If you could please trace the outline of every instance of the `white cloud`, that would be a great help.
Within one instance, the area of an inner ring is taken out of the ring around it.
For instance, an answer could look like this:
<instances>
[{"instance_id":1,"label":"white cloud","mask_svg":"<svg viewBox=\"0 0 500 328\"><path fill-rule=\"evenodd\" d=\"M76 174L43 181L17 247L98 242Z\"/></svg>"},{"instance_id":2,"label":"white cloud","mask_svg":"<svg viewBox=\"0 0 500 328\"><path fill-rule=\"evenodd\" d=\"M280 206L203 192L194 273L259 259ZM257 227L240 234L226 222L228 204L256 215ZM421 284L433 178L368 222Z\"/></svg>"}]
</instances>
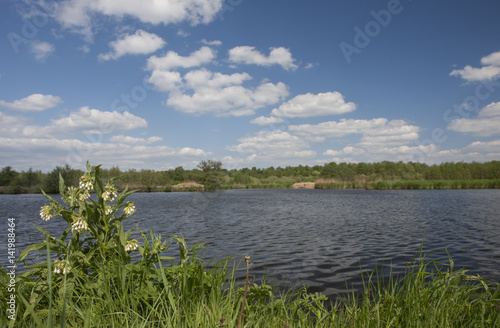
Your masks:
<instances>
[{"instance_id":1,"label":"white cloud","mask_svg":"<svg viewBox=\"0 0 500 328\"><path fill-rule=\"evenodd\" d=\"M484 108L478 113L478 118L489 118L496 117L500 116L500 102L494 103L493 101L492 103L488 105Z\"/></svg>"},{"instance_id":2,"label":"white cloud","mask_svg":"<svg viewBox=\"0 0 500 328\"><path fill-rule=\"evenodd\" d=\"M191 94L185 94L180 91L171 92L166 104L172 107L179 111L196 115L210 113L219 116L234 116L253 115L257 109L273 104L278 102L288 95L288 90L286 85L280 82L276 84L270 83L263 83L252 89L246 88L240 85L245 80L247 75L238 73L230 75L226 75L219 73L214 73L203 70L189 73L187 85L192 88Z\"/></svg>"},{"instance_id":3,"label":"white cloud","mask_svg":"<svg viewBox=\"0 0 500 328\"><path fill-rule=\"evenodd\" d=\"M350 102L346 103L341 93L334 91L336 92L331 92L315 94L310 93L299 95L284 103L279 108L273 109L271 114L275 116L296 117L310 117L317 116L336 115L351 112L356 109L356 104Z\"/></svg>"},{"instance_id":4,"label":"white cloud","mask_svg":"<svg viewBox=\"0 0 500 328\"><path fill-rule=\"evenodd\" d=\"M447 129L454 131L473 135L478 136L486 137L500 134L500 102L492 103L487 106L481 110L478 114L477 118L471 118L473 119L466 118L456 119L449 123Z\"/></svg>"},{"instance_id":5,"label":"white cloud","mask_svg":"<svg viewBox=\"0 0 500 328\"><path fill-rule=\"evenodd\" d=\"M202 41L201 42L206 45L213 46L217 46L222 45L222 42L219 40L207 41L206 39L202 39Z\"/></svg>"},{"instance_id":6,"label":"white cloud","mask_svg":"<svg viewBox=\"0 0 500 328\"><path fill-rule=\"evenodd\" d=\"M256 109L282 101L288 94L288 89L286 85L280 82L276 84L264 82L253 88L244 88L243 83L253 78L247 73L224 74L217 72L212 72L204 68L190 71L183 75L173 69L182 68L193 68L212 62L216 56L216 51L204 45L199 50L195 51L188 56L182 56L170 50L164 57L151 56L148 60L147 69L153 72L147 81L154 85L158 91L169 92L166 104L181 112L197 115L206 113L210 113L219 116L231 116L253 115Z\"/></svg>"},{"instance_id":7,"label":"white cloud","mask_svg":"<svg viewBox=\"0 0 500 328\"><path fill-rule=\"evenodd\" d=\"M61 103L62 103L62 99L60 97L51 95L36 94L32 94L24 98L9 103L3 100L0 100L0 107L12 110L25 111L42 111L56 106Z\"/></svg>"},{"instance_id":8,"label":"white cloud","mask_svg":"<svg viewBox=\"0 0 500 328\"><path fill-rule=\"evenodd\" d=\"M289 130L305 135L318 135L326 137L340 137L352 134L361 134L369 129L382 128L387 125L387 119L383 118L378 118L376 119L368 120L342 119L338 122L334 121L323 122L318 124L312 124L290 125Z\"/></svg>"},{"instance_id":9,"label":"white cloud","mask_svg":"<svg viewBox=\"0 0 500 328\"><path fill-rule=\"evenodd\" d=\"M133 137L121 135L117 135L112 137L108 140L114 143L121 143L135 145L148 145L157 142L164 140L162 139L164 138L158 137L140 138Z\"/></svg>"},{"instance_id":10,"label":"white cloud","mask_svg":"<svg viewBox=\"0 0 500 328\"><path fill-rule=\"evenodd\" d=\"M447 161L485 161L498 160L500 157L500 140L486 141L488 142L477 141L470 144L462 148L454 149L443 150L432 153L428 155L428 159L433 162L438 164Z\"/></svg>"},{"instance_id":11,"label":"white cloud","mask_svg":"<svg viewBox=\"0 0 500 328\"><path fill-rule=\"evenodd\" d=\"M121 143L87 142L75 139L37 138L22 138L0 137L0 153L8 155L15 153L18 159L10 162L13 167L20 166L27 168L38 162L37 169L51 170L57 165L69 164L73 167L83 169L87 160L109 167L119 164L121 169L159 169L176 166L187 159L195 159L200 160L214 155L201 149L185 147L177 148L165 146L159 146L137 145Z\"/></svg>"},{"instance_id":12,"label":"white cloud","mask_svg":"<svg viewBox=\"0 0 500 328\"><path fill-rule=\"evenodd\" d=\"M0 136L4 136L9 137L22 135L22 131L25 125L27 124L28 120L26 117L14 116L5 115L4 113L0 112Z\"/></svg>"},{"instance_id":13,"label":"white cloud","mask_svg":"<svg viewBox=\"0 0 500 328\"><path fill-rule=\"evenodd\" d=\"M316 156L316 152L309 149L309 144L297 136L292 135L287 132L279 130L272 131L260 131L252 135L238 139L239 144L226 147L228 150L241 153L254 153L261 159L288 158L310 158Z\"/></svg>"},{"instance_id":14,"label":"white cloud","mask_svg":"<svg viewBox=\"0 0 500 328\"><path fill-rule=\"evenodd\" d=\"M161 24L174 24L188 21L191 25L206 24L213 20L222 7L223 0L161 0L163 1L151 0L136 1L130 0L67 0L60 3L56 18L60 22L62 26L84 35L89 42L92 37L92 29L93 19L98 19L97 14L108 16L115 18L130 17L137 19L142 22L156 25Z\"/></svg>"},{"instance_id":15,"label":"white cloud","mask_svg":"<svg viewBox=\"0 0 500 328\"><path fill-rule=\"evenodd\" d=\"M385 147L381 146L368 148L360 147L347 146L340 150L334 150L330 149L324 152L323 155L330 156L335 156L335 161L342 162L377 162L386 160L395 161L408 161L414 158L420 158L422 154L429 156L433 154L437 151L437 146L433 144L428 145L410 146L405 145L393 147Z\"/></svg>"},{"instance_id":16,"label":"white cloud","mask_svg":"<svg viewBox=\"0 0 500 328\"><path fill-rule=\"evenodd\" d=\"M105 54L101 54L97 57L101 60L105 60L116 59L124 55L131 54L135 55L140 54L150 54L164 47L166 43L162 38L156 35L139 29L134 35L130 34L123 36L115 41L110 42L109 45L112 50Z\"/></svg>"},{"instance_id":17,"label":"white cloud","mask_svg":"<svg viewBox=\"0 0 500 328\"><path fill-rule=\"evenodd\" d=\"M284 122L283 119L282 119L278 117L270 117L260 116L250 121L250 123L260 125L262 126L267 125L278 124Z\"/></svg>"},{"instance_id":18,"label":"white cloud","mask_svg":"<svg viewBox=\"0 0 500 328\"><path fill-rule=\"evenodd\" d=\"M360 143L358 145L366 147L381 146L394 146L407 144L418 140L419 136L419 127L413 125L409 125L405 120L391 120L385 125L381 127L369 129L363 132L363 136Z\"/></svg>"},{"instance_id":19,"label":"white cloud","mask_svg":"<svg viewBox=\"0 0 500 328\"><path fill-rule=\"evenodd\" d=\"M110 133L121 132L139 128L143 128L147 127L147 121L128 112L120 113L116 111L102 111L95 109L89 109L89 107L82 107L79 111L73 112L67 117L51 121L50 125L46 126L26 126L23 130L23 134L28 137L45 138L56 136L75 135L81 133L102 135Z\"/></svg>"},{"instance_id":20,"label":"white cloud","mask_svg":"<svg viewBox=\"0 0 500 328\"><path fill-rule=\"evenodd\" d=\"M239 46L233 48L229 50L229 61L233 63L240 64L255 64L261 66L265 66L280 65L283 69L288 70L295 70L299 67L294 63L295 60L288 49L282 47L276 48L271 48L269 56L266 56L257 50L253 47L249 46Z\"/></svg>"},{"instance_id":21,"label":"white cloud","mask_svg":"<svg viewBox=\"0 0 500 328\"><path fill-rule=\"evenodd\" d=\"M147 60L147 69L153 71L153 74L156 71L169 71L173 69L180 68L190 68L200 66L204 64L207 64L214 60L216 56L216 51L209 47L205 46L187 56L181 56L177 53L173 51L169 51L166 55L162 57L152 56Z\"/></svg>"},{"instance_id":22,"label":"white cloud","mask_svg":"<svg viewBox=\"0 0 500 328\"><path fill-rule=\"evenodd\" d=\"M340 150L335 150L329 149L322 154L324 155L331 156L350 155L354 154L357 155L365 154L366 152L364 149L351 146L347 146Z\"/></svg>"},{"instance_id":23,"label":"white cloud","mask_svg":"<svg viewBox=\"0 0 500 328\"><path fill-rule=\"evenodd\" d=\"M455 76L459 76L464 79L470 82L485 81L491 81L500 78L500 51L486 56L481 59L481 63L484 67L477 68L467 65L463 69L459 70L453 70L449 75Z\"/></svg>"},{"instance_id":24,"label":"white cloud","mask_svg":"<svg viewBox=\"0 0 500 328\"><path fill-rule=\"evenodd\" d=\"M472 152L493 153L500 153L500 140L493 140L491 141L483 142L479 141L473 142L467 146L462 149L465 151Z\"/></svg>"},{"instance_id":25,"label":"white cloud","mask_svg":"<svg viewBox=\"0 0 500 328\"><path fill-rule=\"evenodd\" d=\"M342 119L338 122L334 121L323 122L318 124L289 125L289 130L304 136L314 136L335 138L346 136L352 134L362 134L361 142L357 145L363 147L386 146L395 146L407 144L418 139L419 135L419 127L410 125L404 120L393 120L389 121L384 118L378 118L369 120ZM319 141L323 141L320 137Z\"/></svg>"},{"instance_id":26,"label":"white cloud","mask_svg":"<svg viewBox=\"0 0 500 328\"><path fill-rule=\"evenodd\" d=\"M35 58L39 61L44 62L47 57L55 51L55 48L53 44L47 42L35 41L31 41L30 44L31 51L35 56Z\"/></svg>"}]
</instances>

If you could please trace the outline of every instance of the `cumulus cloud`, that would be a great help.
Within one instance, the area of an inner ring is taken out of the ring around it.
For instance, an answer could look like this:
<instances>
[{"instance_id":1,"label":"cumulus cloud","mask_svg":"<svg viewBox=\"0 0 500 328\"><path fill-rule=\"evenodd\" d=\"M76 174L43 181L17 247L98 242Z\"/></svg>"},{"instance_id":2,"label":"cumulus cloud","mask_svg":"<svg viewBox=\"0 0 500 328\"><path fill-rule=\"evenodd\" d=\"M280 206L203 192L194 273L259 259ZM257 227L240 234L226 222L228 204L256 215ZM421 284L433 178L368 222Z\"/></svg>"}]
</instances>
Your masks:
<instances>
[{"instance_id":1,"label":"cumulus cloud","mask_svg":"<svg viewBox=\"0 0 500 328\"><path fill-rule=\"evenodd\" d=\"M303 136L306 140L322 142L327 138L338 138L350 135L361 135L359 141L340 149L328 149L322 154L328 156L334 156L336 161L343 159L342 161L376 161L392 159L397 161L402 160L408 160L412 154L417 154L423 151L434 151L434 145L425 147L417 146L412 147L407 145L418 140L419 136L419 127L409 124L403 120L388 120L384 118L377 118L369 120L345 120L324 122L317 124L311 124L293 125L289 126L289 130L295 134Z\"/></svg>"},{"instance_id":2,"label":"cumulus cloud","mask_svg":"<svg viewBox=\"0 0 500 328\"><path fill-rule=\"evenodd\" d=\"M222 45L222 42L220 40L216 40L208 41L206 39L202 39L202 41L201 42L206 45L213 46L217 46Z\"/></svg>"},{"instance_id":3,"label":"cumulus cloud","mask_svg":"<svg viewBox=\"0 0 500 328\"><path fill-rule=\"evenodd\" d=\"M147 69L152 71L154 75L154 73L159 71L163 72L166 71L170 71L177 68L188 68L197 67L202 65L207 64L214 60L216 56L216 51L209 47L205 46L198 49L200 50L195 51L188 56L182 56L177 53L173 51L169 51L165 56L159 57L155 56L151 56L147 61Z\"/></svg>"},{"instance_id":4,"label":"cumulus cloud","mask_svg":"<svg viewBox=\"0 0 500 328\"><path fill-rule=\"evenodd\" d=\"M393 146L407 144L418 139L419 127L411 125L403 120L393 120L389 121L384 118L375 118L377 119L366 120L342 119L339 121L331 121L314 124L290 125L289 130L301 135L307 136L308 135L324 137L341 137L353 134L361 134L362 136L359 146L367 147L384 145L385 146Z\"/></svg>"},{"instance_id":5,"label":"cumulus cloud","mask_svg":"<svg viewBox=\"0 0 500 328\"><path fill-rule=\"evenodd\" d=\"M346 103L341 93L334 91L336 92L330 92L314 94L309 93L296 96L278 107L272 110L271 115L275 116L296 117L311 117L315 116L338 115L354 111L357 105L351 102Z\"/></svg>"},{"instance_id":6,"label":"cumulus cloud","mask_svg":"<svg viewBox=\"0 0 500 328\"><path fill-rule=\"evenodd\" d=\"M114 18L131 17L141 22L155 25L162 24L166 25L186 22L192 25L207 24L213 20L222 7L223 0L167 0L159 1L153 0L133 1L111 0L67 0L59 3L59 10L57 11L56 18L63 27L74 31L83 34L88 41L92 40L93 19L98 15L110 16Z\"/></svg>"},{"instance_id":7,"label":"cumulus cloud","mask_svg":"<svg viewBox=\"0 0 500 328\"><path fill-rule=\"evenodd\" d=\"M309 143L296 136L284 131L278 130L272 131L260 131L252 135L238 139L239 144L226 147L228 150L241 153L253 153L260 159L267 159L286 158L290 159L297 158L313 158L316 156L316 152L309 149Z\"/></svg>"},{"instance_id":8,"label":"cumulus cloud","mask_svg":"<svg viewBox=\"0 0 500 328\"><path fill-rule=\"evenodd\" d=\"M28 137L36 137L40 138L54 136L62 136L75 135L80 133L95 134L103 134L120 132L147 127L147 121L128 112L120 113L116 111L102 111L95 109L91 109L88 107L82 107L79 111L73 112L68 116L55 120L51 120L50 125L46 126L26 126L23 130L23 134Z\"/></svg>"},{"instance_id":9,"label":"cumulus cloud","mask_svg":"<svg viewBox=\"0 0 500 328\"><path fill-rule=\"evenodd\" d=\"M183 75L175 69L182 68L193 68L207 64L213 61L216 56L216 51L209 47L204 46L187 56L182 56L173 51L169 51L166 55L161 57L153 56L148 59L146 68L152 72L147 82L154 85L157 90L168 92L168 98L165 104L179 111L195 115L209 113L218 116L232 116L253 115L257 109L282 101L288 94L288 89L286 85L280 82L275 84L268 82L263 82L251 89L242 85L253 78L247 73L240 73L226 74L210 71L205 68L191 70Z\"/></svg>"},{"instance_id":10,"label":"cumulus cloud","mask_svg":"<svg viewBox=\"0 0 500 328\"><path fill-rule=\"evenodd\" d=\"M260 116L250 121L250 123L259 125L263 126L268 125L283 123L284 122L282 118L276 117L271 116L271 117Z\"/></svg>"},{"instance_id":11,"label":"cumulus cloud","mask_svg":"<svg viewBox=\"0 0 500 328\"><path fill-rule=\"evenodd\" d=\"M478 68L467 65L462 69L457 70L453 70L450 74L452 76L458 76L470 82L487 81L491 81L500 78L500 51L491 54L482 58L481 61L482 67Z\"/></svg>"},{"instance_id":12,"label":"cumulus cloud","mask_svg":"<svg viewBox=\"0 0 500 328\"><path fill-rule=\"evenodd\" d=\"M374 119L368 120L361 119L357 120L353 119L342 119L339 121L329 121L316 124L289 125L289 130L303 135L317 135L327 137L340 137L352 134L360 134L371 129L382 128L387 125L388 120L384 118L378 118Z\"/></svg>"},{"instance_id":13,"label":"cumulus cloud","mask_svg":"<svg viewBox=\"0 0 500 328\"><path fill-rule=\"evenodd\" d=\"M28 120L26 117L17 116L13 116L7 115L1 112L0 113L0 136L12 137L13 136L18 136L22 135L22 131L25 125L27 124Z\"/></svg>"},{"instance_id":14,"label":"cumulus cloud","mask_svg":"<svg viewBox=\"0 0 500 328\"><path fill-rule=\"evenodd\" d=\"M179 111L196 115L210 113L219 116L234 116L253 115L257 109L273 104L278 102L288 95L288 89L285 84L280 82L276 84L270 83L263 83L252 89L243 87L241 84L250 77L246 73L241 74L237 73L230 75L215 73L205 70L196 71L190 72L185 76L186 84L190 89L190 94L184 93L180 91L171 92L166 104L172 107Z\"/></svg>"},{"instance_id":15,"label":"cumulus cloud","mask_svg":"<svg viewBox=\"0 0 500 328\"><path fill-rule=\"evenodd\" d=\"M164 140L160 137L138 138L129 136L121 135L117 135L110 138L109 141L116 143L121 143L135 145L148 145L157 142Z\"/></svg>"},{"instance_id":16,"label":"cumulus cloud","mask_svg":"<svg viewBox=\"0 0 500 328\"><path fill-rule=\"evenodd\" d=\"M166 43L162 38L156 35L139 29L135 34L130 34L123 36L115 41L110 42L109 45L112 50L105 54L101 54L97 57L101 60L105 60L116 59L124 55L130 54L134 55L143 54L150 54L164 47Z\"/></svg>"},{"instance_id":17,"label":"cumulus cloud","mask_svg":"<svg viewBox=\"0 0 500 328\"><path fill-rule=\"evenodd\" d=\"M279 65L286 70L295 70L299 67L294 63L296 59L293 59L290 51L283 47L273 48L272 47L268 56L264 55L253 47L249 46L239 46L229 50L228 54L229 56L228 60L233 63L240 64L253 64L261 66L266 66Z\"/></svg>"},{"instance_id":18,"label":"cumulus cloud","mask_svg":"<svg viewBox=\"0 0 500 328\"><path fill-rule=\"evenodd\" d=\"M41 62L44 62L47 57L55 51L55 48L53 44L47 42L37 41L38 40L30 42L30 49L33 54L34 54L36 59Z\"/></svg>"},{"instance_id":19,"label":"cumulus cloud","mask_svg":"<svg viewBox=\"0 0 500 328\"><path fill-rule=\"evenodd\" d=\"M454 131L473 135L478 136L486 137L500 134L500 102L492 103L488 105L479 112L477 118L466 118L456 119L449 123L447 129Z\"/></svg>"},{"instance_id":20,"label":"cumulus cloud","mask_svg":"<svg viewBox=\"0 0 500 328\"><path fill-rule=\"evenodd\" d=\"M329 149L323 153L323 155L330 156L335 156L335 161L342 162L375 162L387 160L396 161L408 161L415 158L419 158L424 154L429 157L436 152L438 148L435 144L428 145L408 146L406 145L389 147L382 146L372 147L368 149L363 147L353 146L347 146L342 149L338 150Z\"/></svg>"},{"instance_id":21,"label":"cumulus cloud","mask_svg":"<svg viewBox=\"0 0 500 328\"><path fill-rule=\"evenodd\" d=\"M24 98L11 102L7 102L3 100L0 100L0 107L12 110L32 112L41 111L54 107L61 103L62 103L62 99L58 96L38 94L33 94Z\"/></svg>"},{"instance_id":22,"label":"cumulus cloud","mask_svg":"<svg viewBox=\"0 0 500 328\"><path fill-rule=\"evenodd\" d=\"M35 162L39 163L38 168L44 170L52 170L54 166L66 163L77 168L84 168L87 160L91 157L93 162L102 164L109 167L114 166L119 163L121 169L137 169L141 168L154 169L160 169L166 166L174 167L186 160L200 160L214 155L201 149L187 147L177 148L166 146L155 146L120 143L94 142L75 139L41 138L22 138L0 137L0 153L7 154L15 152L19 160L11 162L12 166L30 167ZM29 158L28 162L22 158Z\"/></svg>"}]
</instances>

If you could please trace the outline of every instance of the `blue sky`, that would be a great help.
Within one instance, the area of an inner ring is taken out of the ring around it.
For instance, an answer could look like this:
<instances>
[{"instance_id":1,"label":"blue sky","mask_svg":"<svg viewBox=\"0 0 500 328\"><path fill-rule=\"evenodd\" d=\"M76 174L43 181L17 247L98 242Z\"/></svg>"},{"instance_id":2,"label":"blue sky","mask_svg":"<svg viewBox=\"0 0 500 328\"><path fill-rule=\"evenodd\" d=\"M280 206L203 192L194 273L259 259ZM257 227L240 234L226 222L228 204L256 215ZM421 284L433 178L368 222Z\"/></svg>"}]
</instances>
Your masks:
<instances>
[{"instance_id":1,"label":"blue sky","mask_svg":"<svg viewBox=\"0 0 500 328\"><path fill-rule=\"evenodd\" d=\"M164 1L142 0L96 0L24 1L0 0L1 57L0 68L0 167L9 165L18 170L32 168L46 171L67 163L76 168L83 168L86 161L108 167L116 165L123 169L149 169L194 168L199 161L209 159L221 160L226 168L283 166L290 165L322 165L328 162L416 161L431 164L449 161L487 161L500 159L500 5L498 1L471 1L391 0L387 1L207 0Z\"/></svg>"}]
</instances>

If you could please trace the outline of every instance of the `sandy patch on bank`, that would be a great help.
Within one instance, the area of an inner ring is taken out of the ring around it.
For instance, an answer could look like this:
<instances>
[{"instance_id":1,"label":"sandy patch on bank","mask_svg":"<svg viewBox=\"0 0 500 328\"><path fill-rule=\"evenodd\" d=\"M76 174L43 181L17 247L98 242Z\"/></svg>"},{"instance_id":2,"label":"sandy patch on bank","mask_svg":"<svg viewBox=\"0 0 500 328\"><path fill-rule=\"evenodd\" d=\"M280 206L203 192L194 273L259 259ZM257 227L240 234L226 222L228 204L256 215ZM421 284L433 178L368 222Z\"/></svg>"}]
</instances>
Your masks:
<instances>
[{"instance_id":1,"label":"sandy patch on bank","mask_svg":"<svg viewBox=\"0 0 500 328\"><path fill-rule=\"evenodd\" d=\"M175 190L182 189L195 189L204 190L204 185L197 183L193 181L187 181L174 185L172 185L171 188Z\"/></svg>"},{"instance_id":2,"label":"sandy patch on bank","mask_svg":"<svg viewBox=\"0 0 500 328\"><path fill-rule=\"evenodd\" d=\"M314 189L315 185L315 183L313 182L298 182L293 184L292 188L299 188L310 189Z\"/></svg>"}]
</instances>

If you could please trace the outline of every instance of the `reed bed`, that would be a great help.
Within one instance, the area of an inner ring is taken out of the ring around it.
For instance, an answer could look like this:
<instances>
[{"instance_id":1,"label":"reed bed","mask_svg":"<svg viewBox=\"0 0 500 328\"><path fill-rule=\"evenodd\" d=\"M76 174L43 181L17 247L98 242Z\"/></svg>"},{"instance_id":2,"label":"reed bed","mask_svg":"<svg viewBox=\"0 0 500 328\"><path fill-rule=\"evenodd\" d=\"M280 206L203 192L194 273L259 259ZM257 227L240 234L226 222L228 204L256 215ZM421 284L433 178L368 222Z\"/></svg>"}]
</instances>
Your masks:
<instances>
[{"instance_id":1,"label":"reed bed","mask_svg":"<svg viewBox=\"0 0 500 328\"><path fill-rule=\"evenodd\" d=\"M387 180L375 182L316 182L315 189L364 189L387 190L433 190L456 189L500 189L500 180L495 180Z\"/></svg>"}]
</instances>

